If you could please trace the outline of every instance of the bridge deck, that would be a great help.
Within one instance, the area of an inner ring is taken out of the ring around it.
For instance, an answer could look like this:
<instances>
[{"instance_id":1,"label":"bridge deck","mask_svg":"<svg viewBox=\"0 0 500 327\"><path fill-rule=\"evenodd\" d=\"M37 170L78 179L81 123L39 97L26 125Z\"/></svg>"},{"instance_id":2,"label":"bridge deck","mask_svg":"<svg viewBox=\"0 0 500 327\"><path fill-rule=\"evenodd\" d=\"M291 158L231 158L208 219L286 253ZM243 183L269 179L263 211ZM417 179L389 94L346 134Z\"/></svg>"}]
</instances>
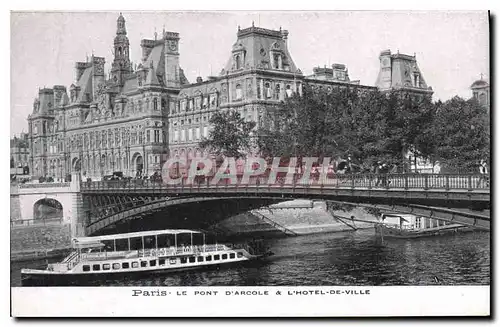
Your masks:
<instances>
[{"instance_id":1,"label":"bridge deck","mask_svg":"<svg viewBox=\"0 0 500 327\"><path fill-rule=\"evenodd\" d=\"M268 183L268 178L256 177L245 182L240 178L217 180L212 178L195 179L195 183L188 183L189 179L182 179L180 184L166 183L162 181L140 180L93 182L82 182L80 188L83 196L91 199L129 197L130 205L117 210L102 210L103 205L123 207L120 200L97 200L91 209L96 215L97 219L88 226L92 232L132 215L141 215L173 205L177 202L188 202L195 198L197 202L224 200L240 201L246 199L281 201L296 198L306 198L348 202L376 206L381 209L399 209L430 217L441 216L448 220L476 226L489 224L489 217L484 217L478 212L470 214L457 212L449 212L444 208L469 208L477 210L489 209L490 203L490 193L488 177L477 175L398 175L350 175L338 176L333 179L317 179L304 182L298 178L288 180L278 179L279 183ZM148 198L155 203L146 203Z\"/></svg>"},{"instance_id":2,"label":"bridge deck","mask_svg":"<svg viewBox=\"0 0 500 327\"><path fill-rule=\"evenodd\" d=\"M82 193L105 194L137 194L168 195L211 195L218 194L219 196L241 194L254 194L287 195L298 198L302 195L306 197L339 196L381 198L423 199L490 202L490 189L464 189L428 188L377 187L322 185L275 185L271 186L249 185L171 185L160 183L145 182L141 184L137 183L126 184L99 182L88 184L84 183L81 189Z\"/></svg>"}]
</instances>

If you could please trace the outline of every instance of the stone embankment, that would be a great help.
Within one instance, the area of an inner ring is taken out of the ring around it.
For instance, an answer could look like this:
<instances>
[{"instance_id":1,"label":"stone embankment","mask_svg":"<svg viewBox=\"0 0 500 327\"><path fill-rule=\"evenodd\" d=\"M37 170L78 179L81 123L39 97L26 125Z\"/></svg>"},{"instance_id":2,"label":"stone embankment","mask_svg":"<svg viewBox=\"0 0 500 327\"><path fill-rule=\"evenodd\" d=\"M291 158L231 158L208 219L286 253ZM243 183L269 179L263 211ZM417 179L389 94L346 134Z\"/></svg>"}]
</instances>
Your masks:
<instances>
[{"instance_id":1,"label":"stone embankment","mask_svg":"<svg viewBox=\"0 0 500 327\"><path fill-rule=\"evenodd\" d=\"M373 223L356 221L352 222L349 218L353 215L356 219L376 222L377 218L371 214L367 213L363 208L354 208L347 212L339 210L334 211L335 215L346 218L343 222L335 218L326 210L326 206L324 202L312 202L308 200L297 200L286 202L269 208L256 210L262 215L273 221L277 227L273 226L266 221L251 213L242 214L228 219L214 226L214 230L222 234L231 235L257 234L274 235L283 235L284 233L279 227L282 226L288 230L292 231L297 235L301 235L317 233L353 231L353 227L359 229L373 228Z\"/></svg>"},{"instance_id":2,"label":"stone embankment","mask_svg":"<svg viewBox=\"0 0 500 327\"><path fill-rule=\"evenodd\" d=\"M71 245L70 224L53 224L51 225L43 225L21 226L11 227L10 239L11 251L11 261L15 261L32 260L64 255L70 251Z\"/></svg>"}]
</instances>

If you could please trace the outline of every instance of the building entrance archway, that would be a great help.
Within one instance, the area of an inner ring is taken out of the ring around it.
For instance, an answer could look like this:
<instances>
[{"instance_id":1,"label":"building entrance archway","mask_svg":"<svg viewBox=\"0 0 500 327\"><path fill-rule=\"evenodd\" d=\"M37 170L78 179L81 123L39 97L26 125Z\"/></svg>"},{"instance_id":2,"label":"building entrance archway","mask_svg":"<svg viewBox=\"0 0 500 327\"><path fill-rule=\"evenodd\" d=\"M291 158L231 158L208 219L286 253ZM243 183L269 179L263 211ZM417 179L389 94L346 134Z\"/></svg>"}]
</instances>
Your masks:
<instances>
[{"instance_id":1,"label":"building entrance archway","mask_svg":"<svg viewBox=\"0 0 500 327\"><path fill-rule=\"evenodd\" d=\"M132 157L131 164L133 171L133 176L136 177L142 177L143 175L144 164L143 160L143 156L138 152L136 152Z\"/></svg>"}]
</instances>

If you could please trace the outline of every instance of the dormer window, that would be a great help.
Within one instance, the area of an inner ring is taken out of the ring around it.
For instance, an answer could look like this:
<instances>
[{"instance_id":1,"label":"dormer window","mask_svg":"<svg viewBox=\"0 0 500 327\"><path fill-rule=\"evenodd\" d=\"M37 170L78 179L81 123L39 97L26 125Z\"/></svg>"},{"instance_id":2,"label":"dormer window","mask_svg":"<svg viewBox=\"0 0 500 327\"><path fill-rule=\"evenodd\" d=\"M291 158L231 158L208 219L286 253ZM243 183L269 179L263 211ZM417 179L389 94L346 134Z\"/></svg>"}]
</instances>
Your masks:
<instances>
[{"instance_id":1,"label":"dormer window","mask_svg":"<svg viewBox=\"0 0 500 327\"><path fill-rule=\"evenodd\" d=\"M414 74L414 86L416 87L420 87L420 78L419 74Z\"/></svg>"},{"instance_id":2,"label":"dormer window","mask_svg":"<svg viewBox=\"0 0 500 327\"><path fill-rule=\"evenodd\" d=\"M237 70L241 68L241 59L240 55L236 55L235 58L235 67Z\"/></svg>"},{"instance_id":3,"label":"dormer window","mask_svg":"<svg viewBox=\"0 0 500 327\"><path fill-rule=\"evenodd\" d=\"M273 59L273 68L276 69L280 69L280 56L279 54L275 54Z\"/></svg>"}]
</instances>

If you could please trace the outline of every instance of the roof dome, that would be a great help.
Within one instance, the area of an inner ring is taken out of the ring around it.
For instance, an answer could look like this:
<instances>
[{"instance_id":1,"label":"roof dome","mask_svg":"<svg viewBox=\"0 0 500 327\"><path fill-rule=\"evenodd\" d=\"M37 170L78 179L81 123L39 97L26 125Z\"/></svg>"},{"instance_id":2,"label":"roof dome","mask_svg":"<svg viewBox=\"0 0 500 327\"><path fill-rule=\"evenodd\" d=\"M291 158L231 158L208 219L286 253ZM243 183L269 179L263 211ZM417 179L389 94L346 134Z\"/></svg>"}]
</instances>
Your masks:
<instances>
[{"instance_id":1,"label":"roof dome","mask_svg":"<svg viewBox=\"0 0 500 327\"><path fill-rule=\"evenodd\" d=\"M476 80L471 86L471 88L480 88L489 86L489 83L486 81L482 79L478 80Z\"/></svg>"}]
</instances>

